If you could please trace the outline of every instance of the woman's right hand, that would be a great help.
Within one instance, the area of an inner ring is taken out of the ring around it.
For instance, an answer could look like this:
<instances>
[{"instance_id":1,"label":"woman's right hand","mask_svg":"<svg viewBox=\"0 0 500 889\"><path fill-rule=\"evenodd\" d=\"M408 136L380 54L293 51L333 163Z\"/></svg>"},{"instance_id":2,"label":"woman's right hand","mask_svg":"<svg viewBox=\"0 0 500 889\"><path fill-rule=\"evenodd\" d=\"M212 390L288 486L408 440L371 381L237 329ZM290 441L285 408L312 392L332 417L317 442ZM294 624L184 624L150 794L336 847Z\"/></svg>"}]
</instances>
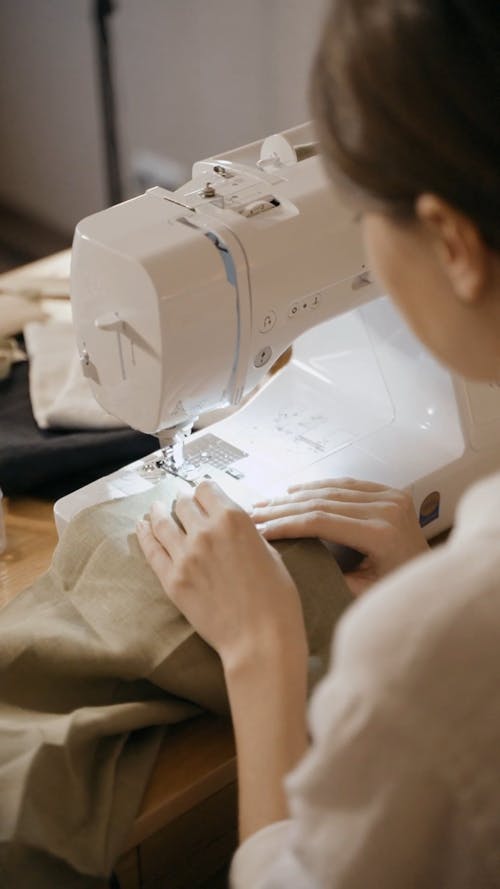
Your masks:
<instances>
[{"instance_id":1,"label":"woman's right hand","mask_svg":"<svg viewBox=\"0 0 500 889\"><path fill-rule=\"evenodd\" d=\"M346 574L346 580L354 595L359 595L375 582L415 556L430 549L420 527L411 496L406 492L374 483L347 478L343 479L330 479L293 486L288 489L288 496L255 503L251 517L266 540L305 537L317 537L329 542L343 545L359 551L365 556L356 569Z\"/></svg>"}]
</instances>

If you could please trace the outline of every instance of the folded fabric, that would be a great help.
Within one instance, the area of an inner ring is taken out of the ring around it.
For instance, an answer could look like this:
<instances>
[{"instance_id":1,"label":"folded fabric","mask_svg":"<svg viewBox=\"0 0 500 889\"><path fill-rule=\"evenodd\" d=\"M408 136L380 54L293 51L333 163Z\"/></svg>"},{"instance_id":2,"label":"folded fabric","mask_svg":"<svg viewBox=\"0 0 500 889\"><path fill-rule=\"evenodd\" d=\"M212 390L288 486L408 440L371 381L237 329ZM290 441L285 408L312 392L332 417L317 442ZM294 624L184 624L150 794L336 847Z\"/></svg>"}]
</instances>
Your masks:
<instances>
[{"instance_id":1,"label":"folded fabric","mask_svg":"<svg viewBox=\"0 0 500 889\"><path fill-rule=\"evenodd\" d=\"M47 574L0 611L0 885L5 889L73 889L102 885L129 833L158 750L165 726L198 713L200 708L226 713L227 699L219 657L194 631L171 603L141 554L134 531L135 520L147 511L152 500L162 496L170 505L187 484L171 477L159 483L152 491L84 510L68 525ZM334 559L318 541L285 541L277 546L300 591L311 654L323 663L335 621L352 599Z\"/></svg>"},{"instance_id":2,"label":"folded fabric","mask_svg":"<svg viewBox=\"0 0 500 889\"><path fill-rule=\"evenodd\" d=\"M108 430L41 430L33 418L29 395L28 376L28 363L13 364L10 376L0 383L0 486L6 495L28 494L35 496L57 499L88 483L158 449L158 439L128 428Z\"/></svg>"},{"instance_id":3,"label":"folded fabric","mask_svg":"<svg viewBox=\"0 0 500 889\"><path fill-rule=\"evenodd\" d=\"M26 361L27 357L26 353L22 350L14 337L8 338L0 338L0 382L9 376L13 363L21 361Z\"/></svg>"},{"instance_id":4,"label":"folded fabric","mask_svg":"<svg viewBox=\"0 0 500 889\"><path fill-rule=\"evenodd\" d=\"M33 413L38 426L43 429L51 428L62 429L109 429L124 428L124 423L106 412L94 398L88 379L83 375L76 345L72 322L56 321L48 321L44 323L29 323L24 328L25 342L30 361L30 395Z\"/></svg>"},{"instance_id":5,"label":"folded fabric","mask_svg":"<svg viewBox=\"0 0 500 889\"><path fill-rule=\"evenodd\" d=\"M18 295L7 293L0 293L0 337L10 337L22 332L24 326L30 322L39 322L44 320L46 316L39 303Z\"/></svg>"}]
</instances>

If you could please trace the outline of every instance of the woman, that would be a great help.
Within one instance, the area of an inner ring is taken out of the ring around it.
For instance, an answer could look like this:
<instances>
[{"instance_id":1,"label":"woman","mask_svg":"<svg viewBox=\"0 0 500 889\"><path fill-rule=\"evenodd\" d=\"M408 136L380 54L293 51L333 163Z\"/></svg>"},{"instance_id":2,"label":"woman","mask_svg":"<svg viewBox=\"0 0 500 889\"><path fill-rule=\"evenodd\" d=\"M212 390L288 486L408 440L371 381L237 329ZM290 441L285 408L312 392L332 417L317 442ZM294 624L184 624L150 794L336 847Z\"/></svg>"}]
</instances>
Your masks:
<instances>
[{"instance_id":1,"label":"woman","mask_svg":"<svg viewBox=\"0 0 500 889\"><path fill-rule=\"evenodd\" d=\"M233 862L232 881L237 889L265 887L476 887L500 886L500 709L497 699L500 677L500 474L474 487L460 504L455 530L446 546L429 553L408 498L376 484L332 480L295 491L281 501L258 505L251 518L236 507L214 486L204 482L176 507L183 531L159 503L137 533L144 552L172 599L221 657L229 691L238 750L241 846ZM325 159L333 179L360 218L371 266L420 338L444 363L472 379L500 381L500 4L484 0L334 0L314 68L312 95ZM314 695L306 728L306 645L297 592L287 572L265 542L273 537L315 535L361 549L367 558L348 579L356 595L376 584L347 614L337 631L329 673Z\"/></svg>"}]
</instances>

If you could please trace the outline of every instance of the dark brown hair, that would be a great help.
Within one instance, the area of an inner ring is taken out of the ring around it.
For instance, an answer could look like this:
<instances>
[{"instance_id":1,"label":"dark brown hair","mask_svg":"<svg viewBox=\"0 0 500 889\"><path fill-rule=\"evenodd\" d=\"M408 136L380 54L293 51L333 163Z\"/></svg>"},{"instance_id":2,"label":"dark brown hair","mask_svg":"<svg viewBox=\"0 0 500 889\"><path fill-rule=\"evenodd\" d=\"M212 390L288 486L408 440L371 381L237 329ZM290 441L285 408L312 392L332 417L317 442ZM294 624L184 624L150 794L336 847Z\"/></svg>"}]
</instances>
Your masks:
<instances>
[{"instance_id":1,"label":"dark brown hair","mask_svg":"<svg viewBox=\"0 0 500 889\"><path fill-rule=\"evenodd\" d=\"M382 210L403 218L413 218L416 197L425 191L437 194L471 217L490 246L500 250L500 0L333 0L324 28L312 75L312 102L324 156L333 175L355 187L365 201L376 202Z\"/></svg>"}]
</instances>

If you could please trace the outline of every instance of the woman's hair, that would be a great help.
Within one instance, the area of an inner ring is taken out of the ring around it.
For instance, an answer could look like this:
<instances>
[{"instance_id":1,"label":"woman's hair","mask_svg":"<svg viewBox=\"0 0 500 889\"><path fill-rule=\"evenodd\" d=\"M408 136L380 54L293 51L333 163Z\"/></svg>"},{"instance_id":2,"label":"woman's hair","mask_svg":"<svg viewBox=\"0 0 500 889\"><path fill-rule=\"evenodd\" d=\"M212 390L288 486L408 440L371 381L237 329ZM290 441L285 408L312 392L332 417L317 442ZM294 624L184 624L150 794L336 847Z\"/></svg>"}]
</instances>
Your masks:
<instances>
[{"instance_id":1,"label":"woman's hair","mask_svg":"<svg viewBox=\"0 0 500 889\"><path fill-rule=\"evenodd\" d=\"M312 102L324 156L334 178L349 183L366 202L402 219L414 217L416 197L425 191L439 195L474 220L489 246L500 249L500 0L333 0L315 61L312 79Z\"/></svg>"}]
</instances>

